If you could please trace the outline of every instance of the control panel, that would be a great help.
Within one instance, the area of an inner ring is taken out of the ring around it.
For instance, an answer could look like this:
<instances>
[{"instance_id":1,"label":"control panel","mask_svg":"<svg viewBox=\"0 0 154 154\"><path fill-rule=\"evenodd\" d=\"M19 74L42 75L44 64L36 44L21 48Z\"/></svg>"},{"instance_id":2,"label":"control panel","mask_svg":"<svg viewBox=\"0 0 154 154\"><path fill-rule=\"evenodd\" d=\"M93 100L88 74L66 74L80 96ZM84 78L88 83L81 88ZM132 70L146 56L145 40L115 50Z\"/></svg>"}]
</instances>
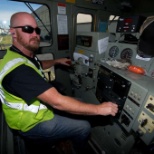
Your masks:
<instances>
[{"instance_id":1,"label":"control panel","mask_svg":"<svg viewBox=\"0 0 154 154\"><path fill-rule=\"evenodd\" d=\"M70 74L70 76L73 86L78 89L82 87L87 93L87 91L91 91L95 92L96 88L97 80L97 75L99 67L99 65L98 60L99 62L101 58L104 57L105 52L101 53L100 53L98 45L98 41L100 40L107 39L108 37L108 33L94 32L82 32L77 34L77 45L75 49L73 57L74 59L74 73L72 74ZM108 43L107 41L106 48L107 48Z\"/></svg>"},{"instance_id":2,"label":"control panel","mask_svg":"<svg viewBox=\"0 0 154 154\"><path fill-rule=\"evenodd\" d=\"M116 122L126 131L131 134L133 130L135 134L143 140L144 143L148 145L152 143L154 139L154 103L153 88L154 84L153 79L146 76L141 75L132 73L127 70L121 70L110 66L106 64L102 64L102 65L99 70L98 75L98 79L96 91L96 95L98 99L100 102L104 100L116 102L119 106L119 111L116 117ZM116 78L113 77L115 76Z\"/></svg>"},{"instance_id":3,"label":"control panel","mask_svg":"<svg viewBox=\"0 0 154 154\"><path fill-rule=\"evenodd\" d=\"M116 42L109 42L107 49L105 53L105 58L103 60L117 61L121 60L119 61L127 61L131 63L132 65L136 65L143 68L146 72L146 75L153 78L154 74L154 62L153 58L144 58L140 57L137 53L137 44L120 43Z\"/></svg>"},{"instance_id":4,"label":"control panel","mask_svg":"<svg viewBox=\"0 0 154 154\"><path fill-rule=\"evenodd\" d=\"M131 136L133 141L137 138L141 139L145 144L150 145L154 140L154 88L154 58L144 58L140 57L137 53L137 43L130 42L122 41L123 37L118 34L125 32L122 30L111 39L109 34L109 41L106 50L101 54L99 53L98 44L98 40L101 39L100 36L107 37L106 33L103 35L91 33L87 34L88 37L82 37L80 36L78 41L84 40L81 44L81 41L76 47L74 53L74 74L71 74L71 80L76 90L75 98L79 96L83 98L85 102L100 103L104 101L111 101L117 103L119 107L118 113L113 120L116 126L120 129L122 133L126 133L129 136ZM115 66L117 65L112 65L111 66L112 62L121 62L120 66L125 64L125 62L129 62L129 65L135 65L140 67L145 70L145 74L143 75L131 72L126 68L128 67L122 68ZM138 39L138 33L136 33L138 30L137 26L133 34ZM112 133L115 131L114 128L110 127ZM102 126L99 134L106 135L101 131ZM134 22L133 21L129 19L124 21ZM85 38L90 38L87 43ZM104 126L105 130L108 126ZM91 38L88 36L94 36ZM120 140L120 137L116 140ZM131 31L128 32L131 33Z\"/></svg>"},{"instance_id":5,"label":"control panel","mask_svg":"<svg viewBox=\"0 0 154 154\"><path fill-rule=\"evenodd\" d=\"M106 101L111 101L117 103L119 107L119 115L123 108L125 102L127 98L128 94L131 84L132 83L128 81L122 77L110 70L105 67L101 66L100 67L98 73L98 78L96 92L96 96L100 103Z\"/></svg>"},{"instance_id":6,"label":"control panel","mask_svg":"<svg viewBox=\"0 0 154 154\"><path fill-rule=\"evenodd\" d=\"M133 33L135 32L139 32L140 27L146 18L147 17L139 16L134 16L130 17L119 17L117 25L117 27L116 31L119 32L129 32Z\"/></svg>"},{"instance_id":7,"label":"control panel","mask_svg":"<svg viewBox=\"0 0 154 154\"><path fill-rule=\"evenodd\" d=\"M139 134L141 139L148 145L153 142L154 138L154 95L150 94L147 97L140 113L132 128L135 131Z\"/></svg>"},{"instance_id":8,"label":"control panel","mask_svg":"<svg viewBox=\"0 0 154 154\"><path fill-rule=\"evenodd\" d=\"M148 91L146 88L142 87L138 84L134 82L132 82L132 85L129 91L128 96L125 103L124 107L119 119L120 124L129 132L132 130L132 127L141 109L142 103L143 103Z\"/></svg>"}]
</instances>

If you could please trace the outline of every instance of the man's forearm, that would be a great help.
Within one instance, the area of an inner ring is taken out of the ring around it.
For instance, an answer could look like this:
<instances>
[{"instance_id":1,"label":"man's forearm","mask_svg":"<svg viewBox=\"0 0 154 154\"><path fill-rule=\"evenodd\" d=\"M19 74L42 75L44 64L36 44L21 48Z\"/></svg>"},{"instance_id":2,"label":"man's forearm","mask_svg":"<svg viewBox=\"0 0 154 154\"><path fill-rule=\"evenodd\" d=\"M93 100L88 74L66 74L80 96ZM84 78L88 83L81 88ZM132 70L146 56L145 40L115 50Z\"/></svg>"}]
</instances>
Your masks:
<instances>
[{"instance_id":1,"label":"man's forearm","mask_svg":"<svg viewBox=\"0 0 154 154\"><path fill-rule=\"evenodd\" d=\"M51 68L53 66L57 64L57 61L55 60L43 60L45 61L41 61L42 65L42 68L45 69Z\"/></svg>"},{"instance_id":2,"label":"man's forearm","mask_svg":"<svg viewBox=\"0 0 154 154\"><path fill-rule=\"evenodd\" d=\"M104 102L97 105L93 104L88 104L77 100L71 97L61 95L60 92L59 94L55 88L51 88L46 91L38 96L38 98L50 105L54 108L64 111L76 114L89 115L111 115L115 116L118 110L118 106L114 103L110 102Z\"/></svg>"}]
</instances>

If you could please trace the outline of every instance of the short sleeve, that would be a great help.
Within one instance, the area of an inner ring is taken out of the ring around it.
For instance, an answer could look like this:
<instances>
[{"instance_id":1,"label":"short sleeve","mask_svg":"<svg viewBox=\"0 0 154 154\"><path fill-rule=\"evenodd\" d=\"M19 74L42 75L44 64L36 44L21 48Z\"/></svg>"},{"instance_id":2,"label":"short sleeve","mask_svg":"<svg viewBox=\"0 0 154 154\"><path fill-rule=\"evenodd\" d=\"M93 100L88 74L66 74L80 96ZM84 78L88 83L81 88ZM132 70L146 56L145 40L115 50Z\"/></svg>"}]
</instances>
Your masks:
<instances>
[{"instance_id":1,"label":"short sleeve","mask_svg":"<svg viewBox=\"0 0 154 154\"><path fill-rule=\"evenodd\" d=\"M32 68L25 65L21 65L8 74L3 80L2 84L5 89L9 92L17 96L22 98L23 99L28 103L26 104L30 104L31 101L39 95L47 90L53 86L49 83L43 78L34 70Z\"/></svg>"}]
</instances>

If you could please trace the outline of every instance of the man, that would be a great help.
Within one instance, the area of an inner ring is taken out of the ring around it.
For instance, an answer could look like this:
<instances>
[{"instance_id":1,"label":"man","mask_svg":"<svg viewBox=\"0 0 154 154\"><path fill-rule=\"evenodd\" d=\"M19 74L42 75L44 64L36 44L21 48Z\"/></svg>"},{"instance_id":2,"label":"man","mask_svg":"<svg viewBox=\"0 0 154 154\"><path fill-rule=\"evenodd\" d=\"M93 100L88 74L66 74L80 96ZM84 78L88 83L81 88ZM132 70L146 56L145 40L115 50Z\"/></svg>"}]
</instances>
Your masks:
<instances>
[{"instance_id":1,"label":"man","mask_svg":"<svg viewBox=\"0 0 154 154\"><path fill-rule=\"evenodd\" d=\"M12 15L10 23L10 30L12 37L13 45L8 49L6 54L3 59L0 66L0 96L3 108L7 123L11 129L16 130L23 136L30 138L37 139L42 139L50 141L57 141L63 139L71 139L74 144L79 145L87 139L90 132L90 125L87 121L63 117L53 113L53 108L74 114L83 115L104 115L102 116L110 115L115 116L118 110L117 105L111 102L105 102L101 104L97 105L92 104L88 104L67 96L61 94L50 84L45 80L41 69L46 69L56 64L61 64L68 65L67 62L71 60L65 58L41 63L35 56L36 52L39 47L40 39L40 33L41 31L38 27L36 22L34 18L31 14L24 12L19 12Z\"/></svg>"}]
</instances>

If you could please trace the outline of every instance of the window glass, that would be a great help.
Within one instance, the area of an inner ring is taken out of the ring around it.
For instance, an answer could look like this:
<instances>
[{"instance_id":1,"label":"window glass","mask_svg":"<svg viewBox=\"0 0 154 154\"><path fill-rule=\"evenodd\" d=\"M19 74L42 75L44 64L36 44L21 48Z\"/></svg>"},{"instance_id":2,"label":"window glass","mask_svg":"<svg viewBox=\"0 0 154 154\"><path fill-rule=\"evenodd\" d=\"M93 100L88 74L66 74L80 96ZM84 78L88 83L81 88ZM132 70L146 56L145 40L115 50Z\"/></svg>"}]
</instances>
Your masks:
<instances>
[{"instance_id":1,"label":"window glass","mask_svg":"<svg viewBox=\"0 0 154 154\"><path fill-rule=\"evenodd\" d=\"M109 20L110 21L115 20L116 22L119 18L119 16L114 15L110 15Z\"/></svg>"},{"instance_id":2,"label":"window glass","mask_svg":"<svg viewBox=\"0 0 154 154\"><path fill-rule=\"evenodd\" d=\"M45 5L30 3L18 2L5 0L1 0L0 5L0 50L4 50L11 45L12 42L10 32L9 34L10 19L11 15L17 12L28 12L32 14L33 14L37 21L38 25L41 29L41 33L40 38L41 38L41 42L40 46L47 46L51 45L52 38L50 33L51 27L49 12L49 9ZM34 12L34 13L31 12L35 11Z\"/></svg>"},{"instance_id":3,"label":"window glass","mask_svg":"<svg viewBox=\"0 0 154 154\"><path fill-rule=\"evenodd\" d=\"M83 31L86 32L91 32L92 30L92 15L88 14L78 13L77 18L77 32Z\"/></svg>"}]
</instances>

